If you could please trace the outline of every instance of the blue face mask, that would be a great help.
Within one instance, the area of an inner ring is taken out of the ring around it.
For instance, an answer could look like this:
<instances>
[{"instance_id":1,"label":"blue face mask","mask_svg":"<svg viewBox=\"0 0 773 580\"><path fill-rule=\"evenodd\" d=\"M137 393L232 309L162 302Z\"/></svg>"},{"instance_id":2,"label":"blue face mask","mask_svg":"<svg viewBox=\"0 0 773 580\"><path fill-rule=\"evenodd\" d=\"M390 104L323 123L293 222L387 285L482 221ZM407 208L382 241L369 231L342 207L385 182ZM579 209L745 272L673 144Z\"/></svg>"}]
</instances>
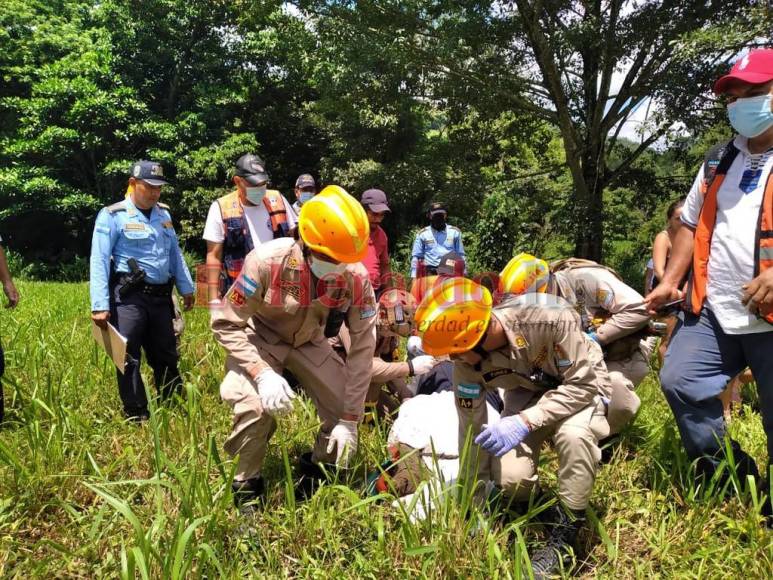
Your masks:
<instances>
[{"instance_id":1,"label":"blue face mask","mask_svg":"<svg viewBox=\"0 0 773 580\"><path fill-rule=\"evenodd\" d=\"M771 106L772 94L767 94L754 97L744 98L739 98L734 102L729 104L727 108L729 120L732 127L741 135L748 138L752 138L762 134L773 125L773 111L771 111Z\"/></svg>"},{"instance_id":2,"label":"blue face mask","mask_svg":"<svg viewBox=\"0 0 773 580\"><path fill-rule=\"evenodd\" d=\"M245 188L245 194L247 199L252 203L256 205L260 204L265 196L267 191L266 185L258 187L249 187Z\"/></svg>"},{"instance_id":3,"label":"blue face mask","mask_svg":"<svg viewBox=\"0 0 773 580\"><path fill-rule=\"evenodd\" d=\"M315 193L310 191L300 191L299 203L301 206L308 201L314 197Z\"/></svg>"}]
</instances>

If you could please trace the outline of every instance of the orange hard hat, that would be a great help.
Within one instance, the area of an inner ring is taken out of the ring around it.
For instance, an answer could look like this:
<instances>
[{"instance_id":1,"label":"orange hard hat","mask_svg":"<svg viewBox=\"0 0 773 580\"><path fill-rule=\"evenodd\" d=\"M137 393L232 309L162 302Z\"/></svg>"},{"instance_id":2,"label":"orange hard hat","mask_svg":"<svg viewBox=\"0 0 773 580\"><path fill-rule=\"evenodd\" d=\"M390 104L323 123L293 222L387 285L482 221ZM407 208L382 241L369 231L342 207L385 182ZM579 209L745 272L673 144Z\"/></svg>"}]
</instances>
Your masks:
<instances>
[{"instance_id":1,"label":"orange hard hat","mask_svg":"<svg viewBox=\"0 0 773 580\"><path fill-rule=\"evenodd\" d=\"M354 263L362 260L367 252L370 231L367 216L362 205L338 185L329 185L311 199L303 204L299 218L299 232L304 243L310 248L342 263Z\"/></svg>"},{"instance_id":2,"label":"orange hard hat","mask_svg":"<svg viewBox=\"0 0 773 580\"><path fill-rule=\"evenodd\" d=\"M499 279L500 292L519 295L529 293L546 293L550 274L548 263L528 253L520 253L511 259L500 274Z\"/></svg>"},{"instance_id":3,"label":"orange hard hat","mask_svg":"<svg viewBox=\"0 0 773 580\"><path fill-rule=\"evenodd\" d=\"M471 350L482 338L490 321L492 306L492 296L488 289L467 278L457 277L446 279L432 288L424 297L417 309L414 318L419 335L422 339L422 348L427 354L438 356L465 352Z\"/></svg>"},{"instance_id":4,"label":"orange hard hat","mask_svg":"<svg viewBox=\"0 0 773 580\"><path fill-rule=\"evenodd\" d=\"M433 275L429 276L424 276L413 280L410 291L417 303L421 302L426 293L433 287L438 279L438 275Z\"/></svg>"},{"instance_id":5,"label":"orange hard hat","mask_svg":"<svg viewBox=\"0 0 773 580\"><path fill-rule=\"evenodd\" d=\"M385 335L395 335L405 337L409 336L410 332L413 327L414 316L417 303L412 295L404 290L400 289L391 289L384 292L379 299L379 331Z\"/></svg>"}]
</instances>

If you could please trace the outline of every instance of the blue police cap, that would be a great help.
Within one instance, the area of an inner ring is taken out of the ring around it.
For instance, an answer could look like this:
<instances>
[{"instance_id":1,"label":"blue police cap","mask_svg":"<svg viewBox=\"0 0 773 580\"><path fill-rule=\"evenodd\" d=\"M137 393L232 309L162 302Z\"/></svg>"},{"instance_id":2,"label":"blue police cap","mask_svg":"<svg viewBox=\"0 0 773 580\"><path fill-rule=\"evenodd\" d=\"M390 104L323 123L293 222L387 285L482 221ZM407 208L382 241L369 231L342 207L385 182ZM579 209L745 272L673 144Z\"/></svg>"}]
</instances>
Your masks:
<instances>
[{"instance_id":1,"label":"blue police cap","mask_svg":"<svg viewBox=\"0 0 773 580\"><path fill-rule=\"evenodd\" d=\"M168 185L169 183L165 178L163 168L161 164L156 162L144 160L140 160L133 164L130 175L136 179L144 181L153 186L157 186Z\"/></svg>"}]
</instances>

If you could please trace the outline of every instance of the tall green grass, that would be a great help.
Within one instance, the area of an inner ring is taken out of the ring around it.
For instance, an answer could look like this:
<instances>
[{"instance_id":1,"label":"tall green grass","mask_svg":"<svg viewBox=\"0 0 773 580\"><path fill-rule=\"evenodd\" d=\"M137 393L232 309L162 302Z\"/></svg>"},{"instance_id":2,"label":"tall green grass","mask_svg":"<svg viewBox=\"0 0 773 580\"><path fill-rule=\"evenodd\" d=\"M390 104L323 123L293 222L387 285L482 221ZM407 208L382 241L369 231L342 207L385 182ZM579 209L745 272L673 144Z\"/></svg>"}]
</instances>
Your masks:
<instances>
[{"instance_id":1,"label":"tall green grass","mask_svg":"<svg viewBox=\"0 0 773 580\"><path fill-rule=\"evenodd\" d=\"M478 507L468 487L446 495L427 520L412 524L401 509L364 493L364 473L383 462L386 426L363 427L359 464L347 478L323 487L308 503L295 503L290 475L295 458L312 445L317 422L312 404L301 398L290 418L282 419L270 449L264 473L269 485L266 507L248 527L232 509L230 487L234 466L221 449L230 427L229 410L218 398L224 356L209 334L206 311L189 312L182 350L186 398L177 405L157 409L148 425L137 427L122 420L113 367L90 340L86 284L21 283L22 302L17 310L0 313L8 363L5 381L7 417L0 429L0 577L79 577L168 578L199 577L441 577L520 578L543 534L535 518L503 513L506 506ZM713 494L694 489L671 416L652 378L640 388L644 409L627 433L612 465L601 468L589 513L589 530L583 534L574 563L575 574L612 578L677 577L770 577L773 566L773 540L760 525L754 498L720 500ZM732 424L733 435L762 463L766 458L760 418L748 408ZM555 456L545 452L540 475L548 488L555 488Z\"/></svg>"}]
</instances>

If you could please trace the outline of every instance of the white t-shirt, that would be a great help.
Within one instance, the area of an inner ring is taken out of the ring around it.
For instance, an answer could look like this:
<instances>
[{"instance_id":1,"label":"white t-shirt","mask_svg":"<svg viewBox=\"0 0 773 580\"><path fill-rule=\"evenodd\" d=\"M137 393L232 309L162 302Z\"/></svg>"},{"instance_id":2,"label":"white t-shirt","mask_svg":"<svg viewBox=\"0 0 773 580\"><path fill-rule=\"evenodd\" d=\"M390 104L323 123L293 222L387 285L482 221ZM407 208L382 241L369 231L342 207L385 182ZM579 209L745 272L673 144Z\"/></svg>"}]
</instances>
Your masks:
<instances>
[{"instance_id":1,"label":"white t-shirt","mask_svg":"<svg viewBox=\"0 0 773 580\"><path fill-rule=\"evenodd\" d=\"M443 494L455 489L454 485L459 475L459 420L453 391L444 391L427 395L419 395L407 400L401 404L397 418L394 422L388 436L388 444L403 443L421 451L424 464L434 477L430 485L421 487L421 494L418 499L412 494L399 498L411 521L415 522L423 520L441 504ZM486 400L487 424L496 423L499 419L501 414ZM491 491L492 485L488 482L486 486L487 491Z\"/></svg>"},{"instance_id":2,"label":"white t-shirt","mask_svg":"<svg viewBox=\"0 0 773 580\"><path fill-rule=\"evenodd\" d=\"M729 334L745 334L772 331L773 326L758 318L742 304L743 286L754 278L755 260L754 261L757 224L767 178L773 166L773 150L753 155L749 153L746 138L737 136L733 142L740 152L731 165L717 194L717 215L712 237L708 266L707 305L717 318L723 330ZM700 188L703 178L703 165L686 199L681 216L683 222L693 227L697 226L704 198ZM745 179L746 193L740 186L745 171L761 170L756 179Z\"/></svg>"},{"instance_id":3,"label":"white t-shirt","mask_svg":"<svg viewBox=\"0 0 773 580\"><path fill-rule=\"evenodd\" d=\"M261 204L254 206L243 205L245 219L248 225L254 246L274 240L269 214L263 203ZM214 200L209 209L203 235L204 240L215 243L223 243L225 239L225 230L222 216L218 202ZM289 228L294 228L297 222L297 217L291 206L282 195L287 212L287 223Z\"/></svg>"}]
</instances>

